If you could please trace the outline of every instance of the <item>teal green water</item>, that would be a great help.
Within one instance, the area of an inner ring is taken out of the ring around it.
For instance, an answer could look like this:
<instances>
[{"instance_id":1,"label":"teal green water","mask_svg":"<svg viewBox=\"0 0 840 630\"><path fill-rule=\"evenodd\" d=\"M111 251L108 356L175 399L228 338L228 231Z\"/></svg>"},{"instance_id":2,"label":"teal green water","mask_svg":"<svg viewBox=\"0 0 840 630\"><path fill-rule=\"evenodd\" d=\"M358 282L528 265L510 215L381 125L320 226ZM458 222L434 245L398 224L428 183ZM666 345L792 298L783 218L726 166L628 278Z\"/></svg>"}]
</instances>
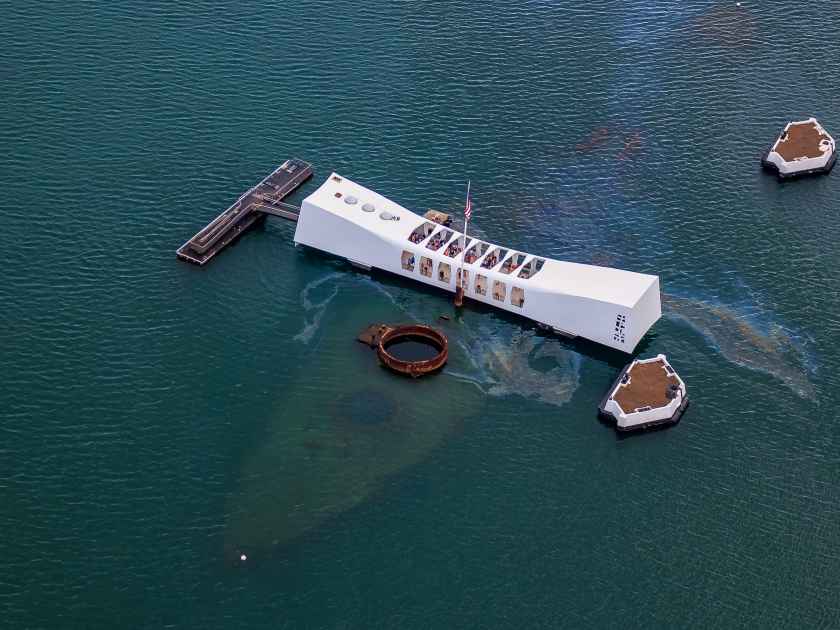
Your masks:
<instances>
[{"instance_id":1,"label":"teal green water","mask_svg":"<svg viewBox=\"0 0 840 630\"><path fill-rule=\"evenodd\" d=\"M338 2L326 3L5 3L0 20L0 172L3 186L0 468L0 606L4 628L373 628L840 627L840 432L837 411L840 311L836 213L840 174L781 185L758 170L760 156L787 120L813 115L839 135L837 8L794 3L640 2ZM371 278L291 246L293 225L272 220L202 270L176 261L173 250L277 164L292 155L313 162L317 180L336 170L412 209L460 210L467 178L472 181L476 230L497 242L554 257L660 274L665 315L638 348L643 356L665 351L688 385L692 406L678 427L623 439L596 418L597 404L625 358L538 335L522 323L473 306L455 318L448 297L387 278ZM451 339L453 355L443 375L413 384L385 374L353 337L367 322L436 321Z\"/></svg>"}]
</instances>

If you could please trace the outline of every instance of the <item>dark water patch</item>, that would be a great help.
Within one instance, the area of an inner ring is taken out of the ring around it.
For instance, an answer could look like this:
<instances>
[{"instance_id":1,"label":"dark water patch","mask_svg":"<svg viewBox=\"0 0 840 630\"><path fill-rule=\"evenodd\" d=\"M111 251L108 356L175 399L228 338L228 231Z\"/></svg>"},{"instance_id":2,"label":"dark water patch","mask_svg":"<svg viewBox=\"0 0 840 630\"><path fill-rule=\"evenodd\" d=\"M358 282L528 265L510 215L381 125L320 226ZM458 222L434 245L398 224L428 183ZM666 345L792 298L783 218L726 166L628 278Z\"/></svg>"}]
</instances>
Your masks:
<instances>
[{"instance_id":1,"label":"dark water patch","mask_svg":"<svg viewBox=\"0 0 840 630\"><path fill-rule=\"evenodd\" d=\"M625 132L623 139L623 146L617 156L618 161L624 161L632 157L642 149L643 144L641 131L636 130L634 131Z\"/></svg>"},{"instance_id":2,"label":"dark water patch","mask_svg":"<svg viewBox=\"0 0 840 630\"><path fill-rule=\"evenodd\" d=\"M750 2L728 2L718 4L692 20L691 26L701 38L718 45L728 48L748 48L756 45L758 36L758 25L754 10L749 6ZM815 23L813 27L818 28Z\"/></svg>"},{"instance_id":3,"label":"dark water patch","mask_svg":"<svg viewBox=\"0 0 840 630\"><path fill-rule=\"evenodd\" d=\"M641 130L630 126L625 122L617 120L612 120L607 123L597 127L591 131L574 146L575 153L586 155L592 153L602 153L620 162L627 160L642 149L643 143Z\"/></svg>"},{"instance_id":4,"label":"dark water patch","mask_svg":"<svg viewBox=\"0 0 840 630\"><path fill-rule=\"evenodd\" d=\"M342 426L354 426L364 428L384 425L394 420L399 412L399 404L395 399L383 391L368 388L346 394L337 399L334 408L334 417L337 423Z\"/></svg>"},{"instance_id":5,"label":"dark water patch","mask_svg":"<svg viewBox=\"0 0 840 630\"><path fill-rule=\"evenodd\" d=\"M585 137L578 142L575 146L575 150L580 153L586 153L591 151L606 144L610 138L611 130L609 126L600 126L593 130Z\"/></svg>"},{"instance_id":6,"label":"dark water patch","mask_svg":"<svg viewBox=\"0 0 840 630\"><path fill-rule=\"evenodd\" d=\"M427 361L435 358L440 352L440 348L428 338L414 335L402 336L386 345L385 348L390 355L402 361Z\"/></svg>"}]
</instances>

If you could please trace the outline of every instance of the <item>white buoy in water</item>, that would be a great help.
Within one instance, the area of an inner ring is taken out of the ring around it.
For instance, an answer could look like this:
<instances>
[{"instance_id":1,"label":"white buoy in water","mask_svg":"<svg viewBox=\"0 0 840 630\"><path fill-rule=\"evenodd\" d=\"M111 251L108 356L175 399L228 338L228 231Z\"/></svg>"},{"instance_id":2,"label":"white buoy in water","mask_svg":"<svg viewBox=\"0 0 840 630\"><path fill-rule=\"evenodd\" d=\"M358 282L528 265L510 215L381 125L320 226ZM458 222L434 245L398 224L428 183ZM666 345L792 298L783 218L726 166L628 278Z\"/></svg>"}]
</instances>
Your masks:
<instances>
[{"instance_id":1,"label":"white buoy in water","mask_svg":"<svg viewBox=\"0 0 840 630\"><path fill-rule=\"evenodd\" d=\"M240 557L240 559L243 563L244 562L248 559L247 558L246 554L242 554Z\"/></svg>"}]
</instances>

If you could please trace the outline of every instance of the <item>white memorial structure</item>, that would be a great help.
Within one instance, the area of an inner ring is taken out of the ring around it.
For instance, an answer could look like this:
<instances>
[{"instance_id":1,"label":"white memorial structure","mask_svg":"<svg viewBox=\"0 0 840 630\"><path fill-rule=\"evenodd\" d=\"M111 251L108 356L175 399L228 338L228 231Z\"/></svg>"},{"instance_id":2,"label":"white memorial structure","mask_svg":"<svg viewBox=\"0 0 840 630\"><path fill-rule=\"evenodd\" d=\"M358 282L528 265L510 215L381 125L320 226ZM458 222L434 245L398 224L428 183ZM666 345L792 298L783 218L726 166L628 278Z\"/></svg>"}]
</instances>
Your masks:
<instances>
[{"instance_id":1,"label":"white memorial structure","mask_svg":"<svg viewBox=\"0 0 840 630\"><path fill-rule=\"evenodd\" d=\"M380 195L336 174L332 174L320 187L303 201L294 237L294 242L340 257L361 268L382 270L455 293L463 271L463 296L526 317L562 335L584 338L631 354L648 329L661 317L659 280L656 276L596 266L552 260L464 235L451 228L429 221Z\"/></svg>"}]
</instances>

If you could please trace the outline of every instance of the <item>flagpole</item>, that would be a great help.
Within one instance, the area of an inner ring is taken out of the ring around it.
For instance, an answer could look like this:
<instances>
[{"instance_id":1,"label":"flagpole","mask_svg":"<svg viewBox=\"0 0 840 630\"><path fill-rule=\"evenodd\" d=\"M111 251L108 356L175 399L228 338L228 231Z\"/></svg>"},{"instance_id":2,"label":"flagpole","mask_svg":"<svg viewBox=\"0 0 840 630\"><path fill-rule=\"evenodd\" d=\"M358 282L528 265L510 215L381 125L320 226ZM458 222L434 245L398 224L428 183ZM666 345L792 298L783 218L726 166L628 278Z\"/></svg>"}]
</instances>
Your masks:
<instances>
[{"instance_id":1,"label":"flagpole","mask_svg":"<svg viewBox=\"0 0 840 630\"><path fill-rule=\"evenodd\" d=\"M466 253L467 232L469 221L469 214L465 213L465 224L463 233L461 238L462 242L461 247L461 259L456 290L455 303L456 307L461 307L463 303L464 287L463 266ZM466 203L469 204L470 187L471 181L468 180Z\"/></svg>"}]
</instances>

